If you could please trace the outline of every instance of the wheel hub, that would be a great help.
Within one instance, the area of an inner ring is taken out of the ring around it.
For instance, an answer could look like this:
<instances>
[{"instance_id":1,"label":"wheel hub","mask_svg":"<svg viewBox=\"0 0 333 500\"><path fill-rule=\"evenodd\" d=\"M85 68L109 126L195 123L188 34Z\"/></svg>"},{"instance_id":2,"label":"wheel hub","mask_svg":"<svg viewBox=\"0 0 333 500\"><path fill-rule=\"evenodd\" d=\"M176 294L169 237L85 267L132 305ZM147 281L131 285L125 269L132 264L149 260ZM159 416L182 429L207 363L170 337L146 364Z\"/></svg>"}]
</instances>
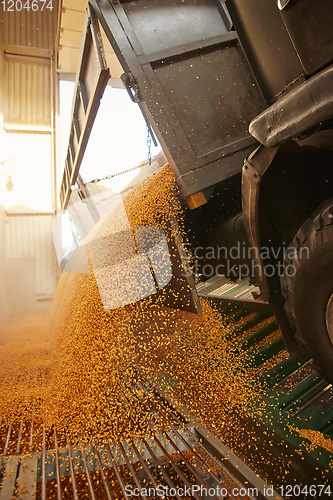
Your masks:
<instances>
[{"instance_id":1,"label":"wheel hub","mask_svg":"<svg viewBox=\"0 0 333 500\"><path fill-rule=\"evenodd\" d=\"M332 344L333 344L333 294L332 294L327 304L326 311L326 324L329 336Z\"/></svg>"}]
</instances>

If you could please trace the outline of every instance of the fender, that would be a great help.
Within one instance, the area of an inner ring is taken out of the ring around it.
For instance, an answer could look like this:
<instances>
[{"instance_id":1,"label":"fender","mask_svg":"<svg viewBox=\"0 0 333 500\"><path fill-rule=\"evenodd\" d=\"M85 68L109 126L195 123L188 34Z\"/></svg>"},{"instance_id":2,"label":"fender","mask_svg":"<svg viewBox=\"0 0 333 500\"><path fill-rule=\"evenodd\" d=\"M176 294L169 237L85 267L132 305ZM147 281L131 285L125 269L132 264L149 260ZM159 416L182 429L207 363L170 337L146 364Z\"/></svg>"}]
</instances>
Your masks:
<instances>
[{"instance_id":1,"label":"fender","mask_svg":"<svg viewBox=\"0 0 333 500\"><path fill-rule=\"evenodd\" d=\"M313 147L315 134L310 147L305 141L303 145L299 145L292 141L282 145L269 148L262 145L251 154L245 161L242 172L242 208L245 229L251 247L256 251L252 252L254 264L255 277L260 288L263 299L269 302L276 316L289 352L295 358L302 353L302 349L295 338L295 330L290 324L284 309L284 299L281 292L280 279L283 262L283 250L293 239L299 228L304 222L321 203L333 195L333 151L326 148ZM263 247L274 248L280 252L278 257L271 255L264 261L261 255ZM265 275L265 268L267 264L275 269L272 276Z\"/></svg>"},{"instance_id":2,"label":"fender","mask_svg":"<svg viewBox=\"0 0 333 500\"><path fill-rule=\"evenodd\" d=\"M281 98L255 118L249 125L249 131L258 141L268 147L276 146L285 142L291 138L296 137L308 130L318 127L324 122L333 119L333 95L332 91L333 81L333 66L330 66Z\"/></svg>"}]
</instances>

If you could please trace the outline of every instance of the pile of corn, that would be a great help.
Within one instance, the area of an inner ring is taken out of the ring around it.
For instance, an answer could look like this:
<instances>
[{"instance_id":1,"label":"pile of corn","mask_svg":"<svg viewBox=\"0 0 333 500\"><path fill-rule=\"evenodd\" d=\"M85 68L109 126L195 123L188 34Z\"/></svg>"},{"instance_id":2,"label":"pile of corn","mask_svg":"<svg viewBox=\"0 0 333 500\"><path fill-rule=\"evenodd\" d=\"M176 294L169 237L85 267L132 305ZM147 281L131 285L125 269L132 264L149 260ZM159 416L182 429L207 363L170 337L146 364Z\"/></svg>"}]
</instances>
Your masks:
<instances>
[{"instance_id":1,"label":"pile of corn","mask_svg":"<svg viewBox=\"0 0 333 500\"><path fill-rule=\"evenodd\" d=\"M302 437L310 441L310 445L308 445L309 450L311 451L317 447L320 447L330 452L333 452L333 441L325 438L323 434L319 431L312 430L308 429L300 429L296 427L290 429L297 433Z\"/></svg>"},{"instance_id":2,"label":"pile of corn","mask_svg":"<svg viewBox=\"0 0 333 500\"><path fill-rule=\"evenodd\" d=\"M238 441L237 422L255 395L248 390L251 374L242 369L242 361L235 358L232 346L226 343L224 336L228 329L224 324L221 315L206 302L202 303L203 313L199 315L179 311L159 305L150 298L112 310L105 310L99 289L101 276L96 280L92 251L99 257L110 254L106 236L117 227L120 231L124 226L124 209L118 207L98 224L89 239L98 243L88 246L87 254L81 253L83 261L74 263L76 272L64 272L59 283L50 314L50 326L44 342L50 342L46 353L35 352L33 374L43 371L44 377L31 391L31 377L23 370L8 371L14 396L19 405L13 403L13 398L3 393L5 386L1 380L1 410L3 421L31 416L49 427L55 426L58 433L73 440L94 441L134 438L147 434L153 425L142 401L133 400L129 388L139 371L153 378L156 384L167 385L175 398L181 401L214 431L221 435L228 435L232 442ZM165 166L129 194L123 201L129 226L158 226L170 236L169 216L171 207L174 214L180 214L180 207L175 198L175 179L169 167Z\"/></svg>"},{"instance_id":3,"label":"pile of corn","mask_svg":"<svg viewBox=\"0 0 333 500\"><path fill-rule=\"evenodd\" d=\"M0 419L4 422L10 422L23 415L30 419L35 409L44 398L46 389L51 381L54 362L54 345L50 335L48 318L35 316L13 321L0 331Z\"/></svg>"}]
</instances>

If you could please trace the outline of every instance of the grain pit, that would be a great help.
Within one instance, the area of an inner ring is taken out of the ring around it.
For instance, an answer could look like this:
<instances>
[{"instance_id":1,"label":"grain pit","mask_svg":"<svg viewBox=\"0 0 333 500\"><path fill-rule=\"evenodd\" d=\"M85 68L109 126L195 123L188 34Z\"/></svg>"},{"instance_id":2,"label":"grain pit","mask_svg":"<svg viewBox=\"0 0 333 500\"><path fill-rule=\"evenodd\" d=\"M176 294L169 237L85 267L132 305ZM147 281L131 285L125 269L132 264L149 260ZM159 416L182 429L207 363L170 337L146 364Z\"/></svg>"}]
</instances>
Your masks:
<instances>
[{"instance_id":1,"label":"grain pit","mask_svg":"<svg viewBox=\"0 0 333 500\"><path fill-rule=\"evenodd\" d=\"M224 328L220 314L203 301L204 312L199 315L179 311L163 306L163 289L157 300L153 296L117 309L105 310L100 293L100 280L108 281L106 266L96 280L96 273L64 273L59 285L52 312L53 329L59 337L59 359L55 376L59 389L51 406L58 415L52 415L53 422L59 421L67 422L67 431L73 440L77 432L87 440L98 437L102 439L122 435L130 437L143 434L147 430L146 419L150 417L139 407L126 399L127 388L137 369L153 377L157 383L167 376L183 387L183 400L197 399L198 387L203 383L207 392L210 384L215 384L214 375L207 373L207 363L211 364L211 373L219 365L220 382L224 387L225 398L218 406L224 409L218 418L224 417L228 414L231 419L236 408L243 408L251 398L242 388L246 377L237 367L231 368L232 351L228 351L223 338ZM168 167L164 167L132 192L124 199L125 215L131 227L159 227L169 236L168 224L171 203L174 213L181 213L175 194L174 176ZM105 217L100 225L96 226L87 244L91 271L94 251L99 255L111 251L104 245L111 226L112 230L124 228L124 212L120 206L113 213ZM124 252L120 238L116 251L118 255ZM190 386L199 378L200 382L195 388ZM97 246L88 246L93 241L99 241ZM220 397L220 393L214 396L216 403ZM132 268L131 272L135 277L136 269ZM185 353L186 359L180 354Z\"/></svg>"},{"instance_id":2,"label":"grain pit","mask_svg":"<svg viewBox=\"0 0 333 500\"><path fill-rule=\"evenodd\" d=\"M200 418L209 424L209 428L221 434L220 420L223 419L223 435L234 431L237 418L252 398L243 388L246 376L239 371L240 365L226 367L232 358L232 350L228 351L224 336L228 330L220 313L212 308L206 300L201 303L203 312L199 315L166 307L169 290L162 289L156 295L119 307L110 307L107 294L101 294L101 281L110 294L107 263L120 255L117 264L126 262L128 233L121 232L127 224L132 232L133 227L159 227L170 242L176 240L169 223L171 204L173 214L180 214L180 209L175 194L174 178L169 168L165 167L124 199L122 204L100 222L84 243L87 252L79 252L74 262L62 274L48 318L31 318L15 325L17 343L9 329L6 336L12 340L0 347L0 356L7 359L3 367L7 378L1 379L1 447L11 456L17 449L33 458L44 449L59 449L61 465L66 461L66 453L88 454L96 464L96 455L89 453L90 443L128 443L129 451L134 442L158 438L171 429L175 416L157 399L152 389L147 390L140 382L148 377L154 386L166 389L173 399L186 404ZM79 492L80 498L89 497L88 478L96 492L101 491L102 471L93 470L88 474L77 461L72 478L63 467L61 480L37 472L36 498L55 498L60 487L64 498L72 498L72 490ZM176 451L169 459L162 450L161 462L166 461L176 485L197 480L191 466L198 458L192 453ZM133 481L122 461L118 463L116 473L104 456L106 478L115 498L122 498L118 472L129 483ZM118 302L128 295L127 283L115 290ZM108 235L117 231L122 233L115 246L110 248ZM23 336L26 348L15 365L18 354L16 346ZM174 302L188 285L185 280L175 291ZM142 467L133 462L134 471L140 478ZM7 382L13 390L10 394L4 390ZM131 274L135 275L137 268L131 265ZM159 445L155 443L152 449L156 454ZM128 453L129 460L135 460L135 455ZM164 481L163 476L157 475L155 480ZM15 494L24 493L20 485ZM163 415L156 419L156 411Z\"/></svg>"},{"instance_id":3,"label":"grain pit","mask_svg":"<svg viewBox=\"0 0 333 500\"><path fill-rule=\"evenodd\" d=\"M142 402L134 401L129 394L130 381L137 378L137 369L152 377L156 383L165 386L165 379L170 380L176 397L188 405L192 401L192 409L216 430L216 421L223 421L223 427L230 430L234 428L238 412L242 413L253 396L243 388L251 376L241 369L241 362L232 363L233 351L224 340L224 334L228 329L223 323L222 316L205 301L202 302L203 314L197 315L163 306L163 289L157 300L152 296L135 303L109 310L104 306L100 291L101 279L107 280L107 269L96 277L96 269L92 264L96 256L106 255L110 260L110 250L106 236L124 227L124 206L127 224L131 227L159 227L170 237L169 223L170 204L180 220L180 206L175 195L174 175L166 165L123 199L123 207L118 207L98 224L86 242L87 254L80 254L82 262L75 261L75 272L64 272L61 277L49 317L47 340L52 339L52 348L48 354L47 377L43 381L41 394L30 390L28 385L19 386L14 396L23 404L15 406L15 412L5 412L12 400L3 393L2 412L5 422L14 417L18 420L32 410L36 420L44 422L49 429L55 426L60 436L66 436L75 443L79 436L82 441L135 438L146 434L151 423ZM43 366L44 360L36 351L33 359L37 372ZM127 253L121 239L112 251L123 256ZM19 376L9 369L8 374L14 382ZM130 271L134 276L136 271L134 266Z\"/></svg>"},{"instance_id":4,"label":"grain pit","mask_svg":"<svg viewBox=\"0 0 333 500\"><path fill-rule=\"evenodd\" d=\"M181 225L180 207L175 196L174 178L169 168L164 167L126 197L121 204L101 220L83 243L84 251L80 250L61 277L48 319L31 318L15 326L18 338L25 337L28 348L13 371L18 352L14 344L9 348L10 328L0 354L6 361L6 376L12 391L6 392L2 381L0 446L5 447L9 435L8 454L16 454L18 435L21 440L21 452L40 453L44 446L53 451L55 441L65 462L70 448L77 454L87 453L95 465L89 476L97 492L101 483L94 452L89 451L93 443L121 443L125 445L146 441L171 430L175 418L173 411L156 398L155 389L164 391L173 403L172 408L182 405L239 456L265 478L270 466L279 479L290 463L289 454L277 454L270 450L273 435L252 421L265 414L266 402L261 399L267 388L257 380L277 363L286 361L286 351L279 349L273 357L266 358L265 351L282 337L273 317L249 314L236 321L224 316L220 309L207 299L201 299L201 314L195 314L166 306L170 293L164 289L146 298L140 286L136 301L131 302L136 285L137 265L132 262L141 243L132 236L137 228L154 227L164 232L168 243L175 241L176 224L170 225L170 204ZM74 476L79 493L88 497L87 475L82 462L76 462ZM123 497L111 462L104 459L107 475L117 499ZM129 266L128 282L116 281L110 271L115 264ZM62 469L65 478L61 480L63 491L71 498L69 470ZM56 494L56 481L53 473L47 482L47 489L52 499ZM175 292L174 302L185 291L188 284L185 280ZM126 480L129 471L120 460L117 467ZM160 232L151 232L152 244L160 241ZM262 445L267 444L265 464L261 461ZM37 486L37 499L43 481L39 471ZM177 467L185 459L180 455L173 459ZM285 449L284 440L278 437L280 449ZM126 246L133 237L132 251ZM190 461L185 470L189 474ZM251 364L249 358L258 360ZM135 471L140 475L140 465ZM156 419L156 411L162 413Z\"/></svg>"}]
</instances>

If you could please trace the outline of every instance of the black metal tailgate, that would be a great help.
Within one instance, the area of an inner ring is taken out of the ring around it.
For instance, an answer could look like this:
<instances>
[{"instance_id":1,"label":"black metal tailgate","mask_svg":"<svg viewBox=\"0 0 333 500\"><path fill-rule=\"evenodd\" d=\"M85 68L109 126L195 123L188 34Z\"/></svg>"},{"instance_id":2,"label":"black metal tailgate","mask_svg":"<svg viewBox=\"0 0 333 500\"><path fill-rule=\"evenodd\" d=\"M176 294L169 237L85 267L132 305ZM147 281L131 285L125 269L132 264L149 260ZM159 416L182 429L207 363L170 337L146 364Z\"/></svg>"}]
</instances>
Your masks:
<instances>
[{"instance_id":1,"label":"black metal tailgate","mask_svg":"<svg viewBox=\"0 0 333 500\"><path fill-rule=\"evenodd\" d=\"M223 1L207 0L148 0L126 1L92 0L91 3L125 71L124 81L133 100L137 101L154 131L158 137L179 184L183 196L186 197L240 172L244 157L258 144L248 132L248 123L265 108L265 103L238 40L237 32L233 31L231 21Z\"/></svg>"}]
</instances>

